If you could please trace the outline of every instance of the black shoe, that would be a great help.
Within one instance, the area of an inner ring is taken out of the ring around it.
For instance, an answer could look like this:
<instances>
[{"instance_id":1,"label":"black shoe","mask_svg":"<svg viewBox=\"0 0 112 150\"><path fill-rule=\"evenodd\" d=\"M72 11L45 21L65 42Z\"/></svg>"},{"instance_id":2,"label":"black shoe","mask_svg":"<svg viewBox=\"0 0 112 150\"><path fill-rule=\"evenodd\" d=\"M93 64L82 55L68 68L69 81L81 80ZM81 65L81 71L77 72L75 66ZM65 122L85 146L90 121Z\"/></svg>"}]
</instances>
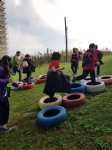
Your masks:
<instances>
[{"instance_id":1,"label":"black shoe","mask_svg":"<svg viewBox=\"0 0 112 150\"><path fill-rule=\"evenodd\" d=\"M74 83L76 80L75 76L74 78L73 76L72 82Z\"/></svg>"},{"instance_id":2,"label":"black shoe","mask_svg":"<svg viewBox=\"0 0 112 150\"><path fill-rule=\"evenodd\" d=\"M0 127L0 132L2 133L6 133L10 131L12 129L5 127L7 126L2 126L4 127Z\"/></svg>"}]
</instances>

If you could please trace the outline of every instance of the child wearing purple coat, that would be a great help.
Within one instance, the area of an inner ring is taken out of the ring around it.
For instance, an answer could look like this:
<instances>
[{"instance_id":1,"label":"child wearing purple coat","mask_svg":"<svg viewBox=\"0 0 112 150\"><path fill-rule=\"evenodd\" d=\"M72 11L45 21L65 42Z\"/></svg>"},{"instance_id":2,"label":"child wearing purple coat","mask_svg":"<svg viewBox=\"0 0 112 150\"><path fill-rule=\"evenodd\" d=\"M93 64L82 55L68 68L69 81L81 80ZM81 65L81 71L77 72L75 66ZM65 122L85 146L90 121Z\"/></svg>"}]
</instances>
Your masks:
<instances>
[{"instance_id":1,"label":"child wearing purple coat","mask_svg":"<svg viewBox=\"0 0 112 150\"><path fill-rule=\"evenodd\" d=\"M1 60L0 63L0 132L3 133L7 132L11 129L9 128L7 128L6 125L8 123L9 115L9 104L8 97L10 97L10 87L7 88L7 84L10 83L12 83L13 86L18 87L20 86L18 84L13 82L12 79L8 78L10 77L11 61L11 57L7 56L9 55L4 55Z\"/></svg>"}]
</instances>

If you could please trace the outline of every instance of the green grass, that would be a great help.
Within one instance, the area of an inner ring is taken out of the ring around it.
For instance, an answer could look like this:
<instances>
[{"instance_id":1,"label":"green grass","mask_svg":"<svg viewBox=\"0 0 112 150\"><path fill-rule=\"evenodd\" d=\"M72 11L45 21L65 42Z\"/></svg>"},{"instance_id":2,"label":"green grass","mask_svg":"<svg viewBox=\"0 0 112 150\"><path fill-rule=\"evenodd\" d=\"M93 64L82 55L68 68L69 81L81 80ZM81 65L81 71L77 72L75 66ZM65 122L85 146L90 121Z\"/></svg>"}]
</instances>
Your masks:
<instances>
[{"instance_id":1,"label":"green grass","mask_svg":"<svg viewBox=\"0 0 112 150\"><path fill-rule=\"evenodd\" d=\"M44 96L43 92L44 84L36 84L35 88L28 90L13 90L11 93L11 98L9 99L10 103L10 115L8 125L9 126L14 128L7 134L0 134L0 150L112 150L112 85L107 85L103 92L90 94L86 94L86 103L79 107L70 108L66 108L67 112L67 117L66 121L53 128L44 128L38 125L36 118L37 114L40 110L38 104L40 98ZM104 65L101 66L101 75L112 75L112 55L103 57ZM46 74L48 65L37 66L35 74L34 72L32 76L36 78L42 74ZM70 67L70 63L63 63L59 65L65 68L64 73L68 74L72 77L72 72ZM81 61L79 66L78 74L82 74ZM17 80L18 75L17 73L16 78Z\"/></svg>"}]
</instances>

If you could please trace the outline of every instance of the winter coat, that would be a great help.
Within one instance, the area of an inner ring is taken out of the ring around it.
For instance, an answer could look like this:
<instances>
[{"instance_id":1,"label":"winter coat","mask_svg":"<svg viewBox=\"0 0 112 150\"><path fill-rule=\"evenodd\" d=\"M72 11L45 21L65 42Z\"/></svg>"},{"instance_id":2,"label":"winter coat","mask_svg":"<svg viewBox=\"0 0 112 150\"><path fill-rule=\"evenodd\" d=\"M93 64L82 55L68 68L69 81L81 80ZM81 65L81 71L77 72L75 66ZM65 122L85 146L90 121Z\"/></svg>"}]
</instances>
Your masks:
<instances>
[{"instance_id":1,"label":"winter coat","mask_svg":"<svg viewBox=\"0 0 112 150\"><path fill-rule=\"evenodd\" d=\"M25 60L27 62L27 66L25 68L24 65L23 66L23 73L25 73L32 72L32 68L36 68L35 67L31 60L30 59L25 57L23 60L23 64L24 64Z\"/></svg>"},{"instance_id":2,"label":"winter coat","mask_svg":"<svg viewBox=\"0 0 112 150\"><path fill-rule=\"evenodd\" d=\"M79 55L80 54L74 53L73 53L70 60L71 63L74 64L78 63Z\"/></svg>"},{"instance_id":3,"label":"winter coat","mask_svg":"<svg viewBox=\"0 0 112 150\"><path fill-rule=\"evenodd\" d=\"M95 50L94 52L94 56L97 61L101 63L99 64L102 65L103 64L102 60L102 56L103 56L102 52L98 50Z\"/></svg>"},{"instance_id":4,"label":"winter coat","mask_svg":"<svg viewBox=\"0 0 112 150\"><path fill-rule=\"evenodd\" d=\"M94 56L94 51L90 49L89 49L85 52L89 59L89 61L85 63L83 61L82 64L83 70L95 70L95 65L97 61L95 57ZM83 57L84 57L84 56L83 55Z\"/></svg>"},{"instance_id":5,"label":"winter coat","mask_svg":"<svg viewBox=\"0 0 112 150\"><path fill-rule=\"evenodd\" d=\"M5 96L7 85L9 82L9 75L7 75L3 67L1 65L0 67L0 100L3 101ZM14 82L11 84L16 87L18 87L18 84Z\"/></svg>"},{"instance_id":6,"label":"winter coat","mask_svg":"<svg viewBox=\"0 0 112 150\"><path fill-rule=\"evenodd\" d=\"M49 72L48 70L47 77L47 78L43 92L44 93L48 95L49 95L55 92L70 93L71 91L71 85L63 73L58 71L57 72L53 72L51 69Z\"/></svg>"}]
</instances>

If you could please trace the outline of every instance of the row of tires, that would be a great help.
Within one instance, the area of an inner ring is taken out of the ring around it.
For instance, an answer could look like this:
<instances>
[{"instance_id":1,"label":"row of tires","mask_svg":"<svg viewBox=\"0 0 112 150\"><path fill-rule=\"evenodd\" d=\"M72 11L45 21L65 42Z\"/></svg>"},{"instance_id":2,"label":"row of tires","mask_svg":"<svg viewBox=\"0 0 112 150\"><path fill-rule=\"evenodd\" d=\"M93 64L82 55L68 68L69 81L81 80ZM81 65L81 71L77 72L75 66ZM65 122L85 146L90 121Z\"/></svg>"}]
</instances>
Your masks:
<instances>
[{"instance_id":1,"label":"row of tires","mask_svg":"<svg viewBox=\"0 0 112 150\"><path fill-rule=\"evenodd\" d=\"M86 102L86 98L84 94L79 92L75 92L75 93L66 94L63 98L59 95L57 94L54 95L53 102L49 103L48 100L49 100L49 96L45 96L40 99L39 104L39 108L42 109L43 109L50 106L57 106L62 105L66 107L74 107L79 106L85 103Z\"/></svg>"},{"instance_id":2,"label":"row of tires","mask_svg":"<svg viewBox=\"0 0 112 150\"><path fill-rule=\"evenodd\" d=\"M92 84L88 82L90 82L90 77L87 77L87 78L80 81L80 83L78 83L72 84L71 91L72 92L78 92L85 93L85 88L86 86L86 91L89 92L95 92L102 91L105 87L104 83L108 84L111 83L112 83L112 76L107 75L103 76L102 76L97 79L96 77L96 79L97 83L96 81L96 85L93 86L89 84ZM25 80L20 81L22 82L17 82L20 86L19 85L20 89L23 89L21 90L26 89L30 89L34 87L35 85L35 80L33 77L30 82L31 83L26 83ZM45 83L46 81L47 76L45 73L44 75L40 75L38 79L38 83ZM12 86L11 89L18 89L16 88ZM101 82L102 81L104 82Z\"/></svg>"},{"instance_id":3,"label":"row of tires","mask_svg":"<svg viewBox=\"0 0 112 150\"><path fill-rule=\"evenodd\" d=\"M98 80L103 81L103 82L108 84L111 83L112 83L112 76L110 75L105 75L101 76L95 79ZM37 79L37 83L45 83L47 78L47 74L42 74L44 75L40 75ZM90 80L90 77L86 77L88 78L81 80L81 83L85 83L83 82Z\"/></svg>"},{"instance_id":4,"label":"row of tires","mask_svg":"<svg viewBox=\"0 0 112 150\"><path fill-rule=\"evenodd\" d=\"M84 94L82 93L75 92L75 93L68 94L63 97L63 98L59 95L55 94L54 97L55 101L54 102L48 103L48 101L49 97L47 96L44 97L40 99L39 103L39 107L42 109L37 115L37 121L40 126L47 127L51 127L55 126L60 123L64 121L65 121L65 120L67 116L67 114L66 110L64 107L71 107L76 107L81 105L85 103L86 102L86 98ZM63 108L62 106L59 106L62 105L64 106Z\"/></svg>"},{"instance_id":5,"label":"row of tires","mask_svg":"<svg viewBox=\"0 0 112 150\"><path fill-rule=\"evenodd\" d=\"M102 91L105 87L105 83L108 83L106 84L112 83L112 77L108 76L103 76L98 79L96 79L96 85L92 86L89 78L88 78L84 80L81 80L81 83L77 83L73 84L72 85L71 91L75 93L67 94L62 98L60 95L55 94L54 97L54 101L52 103L48 103L49 96L46 96L40 99L39 104L40 109L42 109L37 115L37 121L40 126L47 127L53 127L66 120L67 114L66 109L64 107L71 107L76 107L81 105L85 103L86 102L86 98L84 94L83 93L85 93L85 87L88 92L93 92ZM83 92L81 93L80 93L73 90L77 90L81 92ZM63 105L63 107L59 105ZM80 85L82 86L79 86Z\"/></svg>"},{"instance_id":6,"label":"row of tires","mask_svg":"<svg viewBox=\"0 0 112 150\"><path fill-rule=\"evenodd\" d=\"M105 83L102 81L100 81L96 82L96 85L91 85L91 82L89 81L85 82L83 84L79 83L72 83L71 86L71 93L76 92L80 92L85 94L85 92L95 92L102 91L105 87ZM16 82L19 84L19 88L22 90L29 89L33 88L35 85L35 83L33 82L28 83L24 82L26 83L20 82ZM16 89L18 88L12 87L10 88L12 89Z\"/></svg>"}]
</instances>

